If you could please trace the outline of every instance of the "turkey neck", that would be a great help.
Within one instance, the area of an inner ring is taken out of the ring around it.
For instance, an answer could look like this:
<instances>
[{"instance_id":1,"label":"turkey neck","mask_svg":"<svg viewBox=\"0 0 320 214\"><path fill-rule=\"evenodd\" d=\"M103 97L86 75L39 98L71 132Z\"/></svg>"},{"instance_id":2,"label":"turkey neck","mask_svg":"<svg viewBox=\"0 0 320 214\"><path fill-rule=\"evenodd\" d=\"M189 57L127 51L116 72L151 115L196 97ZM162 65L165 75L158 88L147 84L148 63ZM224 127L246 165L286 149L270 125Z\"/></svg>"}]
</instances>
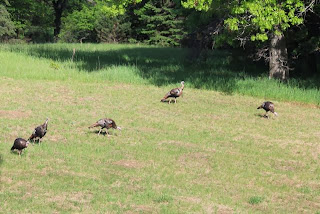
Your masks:
<instances>
[{"instance_id":1,"label":"turkey neck","mask_svg":"<svg viewBox=\"0 0 320 214\"><path fill-rule=\"evenodd\" d=\"M48 120L47 119L43 125L44 129L47 129Z\"/></svg>"},{"instance_id":2,"label":"turkey neck","mask_svg":"<svg viewBox=\"0 0 320 214\"><path fill-rule=\"evenodd\" d=\"M180 90L182 91L184 88L184 84L181 84Z\"/></svg>"}]
</instances>

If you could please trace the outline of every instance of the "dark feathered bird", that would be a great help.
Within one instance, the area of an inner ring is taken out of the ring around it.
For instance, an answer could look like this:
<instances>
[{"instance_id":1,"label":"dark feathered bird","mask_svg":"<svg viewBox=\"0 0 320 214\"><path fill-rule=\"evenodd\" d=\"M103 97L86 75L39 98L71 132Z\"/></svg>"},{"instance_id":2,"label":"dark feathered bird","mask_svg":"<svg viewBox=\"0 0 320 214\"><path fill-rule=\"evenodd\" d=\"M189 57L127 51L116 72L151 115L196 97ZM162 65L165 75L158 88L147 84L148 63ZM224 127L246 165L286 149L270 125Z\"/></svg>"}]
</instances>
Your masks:
<instances>
[{"instance_id":1,"label":"dark feathered bird","mask_svg":"<svg viewBox=\"0 0 320 214\"><path fill-rule=\"evenodd\" d=\"M278 115L276 111L275 113L274 106L274 104L273 103L269 101L266 101L262 103L257 109L261 109L261 108L265 110L266 112L266 114L264 116L268 118L269 118L268 113L269 111L273 113L273 114L277 116Z\"/></svg>"},{"instance_id":2,"label":"dark feathered bird","mask_svg":"<svg viewBox=\"0 0 320 214\"><path fill-rule=\"evenodd\" d=\"M109 137L108 129L112 128L115 129L121 130L121 128L117 126L114 120L108 118L104 118L97 121L97 122L88 127L89 129L92 128L96 127L100 127L100 129L98 135L99 135L103 128L107 128L106 133Z\"/></svg>"},{"instance_id":3,"label":"dark feathered bird","mask_svg":"<svg viewBox=\"0 0 320 214\"><path fill-rule=\"evenodd\" d=\"M48 121L48 117L45 122L41 125L35 128L32 134L29 138L28 140L32 140L35 141L38 137L39 141L39 145L41 143L41 139L46 135L47 131Z\"/></svg>"},{"instance_id":4,"label":"dark feathered bird","mask_svg":"<svg viewBox=\"0 0 320 214\"><path fill-rule=\"evenodd\" d=\"M165 102L166 99L172 97L175 99L175 104L176 102L176 98L181 96L183 92L184 86L184 81L181 82L181 87L173 89L166 94L163 98L162 100L161 98L161 102ZM171 100L169 100L168 104L170 104Z\"/></svg>"},{"instance_id":5,"label":"dark feathered bird","mask_svg":"<svg viewBox=\"0 0 320 214\"><path fill-rule=\"evenodd\" d=\"M16 148L18 151L19 157L21 154L22 150L28 147L29 141L26 140L21 138L17 138L17 140L16 138L12 147L11 146L11 151L15 150Z\"/></svg>"}]
</instances>

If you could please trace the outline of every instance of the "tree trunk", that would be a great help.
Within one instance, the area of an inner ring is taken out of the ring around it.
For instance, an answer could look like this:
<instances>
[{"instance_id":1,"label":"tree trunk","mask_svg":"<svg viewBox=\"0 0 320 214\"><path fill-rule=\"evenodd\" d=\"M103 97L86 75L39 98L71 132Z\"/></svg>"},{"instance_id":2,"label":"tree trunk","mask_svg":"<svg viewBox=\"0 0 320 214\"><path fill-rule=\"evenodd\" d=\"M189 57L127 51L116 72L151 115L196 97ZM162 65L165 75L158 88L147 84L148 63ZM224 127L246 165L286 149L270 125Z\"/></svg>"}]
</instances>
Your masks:
<instances>
[{"instance_id":1,"label":"tree trunk","mask_svg":"<svg viewBox=\"0 0 320 214\"><path fill-rule=\"evenodd\" d=\"M63 11L64 10L66 6L67 0L53 0L52 3L53 3L53 7L55 12L54 27L54 37L56 41L60 32L61 28L61 19Z\"/></svg>"},{"instance_id":2,"label":"tree trunk","mask_svg":"<svg viewBox=\"0 0 320 214\"><path fill-rule=\"evenodd\" d=\"M277 36L274 32L271 38L269 50L269 55L270 59L269 64L269 79L274 78L276 78L282 80L287 80L289 77L289 68L287 64L288 62L288 57L285 38L283 34Z\"/></svg>"}]
</instances>

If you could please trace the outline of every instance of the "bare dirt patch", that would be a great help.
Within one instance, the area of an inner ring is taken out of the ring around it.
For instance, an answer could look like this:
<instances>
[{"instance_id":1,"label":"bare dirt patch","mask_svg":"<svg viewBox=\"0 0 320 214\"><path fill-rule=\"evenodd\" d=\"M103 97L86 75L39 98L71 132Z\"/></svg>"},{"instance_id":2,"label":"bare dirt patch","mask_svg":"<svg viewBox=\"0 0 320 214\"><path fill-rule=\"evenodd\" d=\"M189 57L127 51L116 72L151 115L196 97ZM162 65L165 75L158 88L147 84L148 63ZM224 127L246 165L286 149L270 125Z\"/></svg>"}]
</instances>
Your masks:
<instances>
[{"instance_id":1,"label":"bare dirt patch","mask_svg":"<svg viewBox=\"0 0 320 214\"><path fill-rule=\"evenodd\" d=\"M171 141L163 141L159 143L160 145L165 144L174 145L179 147L190 148L196 148L199 146L191 143L190 143L179 141L169 140Z\"/></svg>"},{"instance_id":2,"label":"bare dirt patch","mask_svg":"<svg viewBox=\"0 0 320 214\"><path fill-rule=\"evenodd\" d=\"M137 168L141 168L145 167L145 164L137 161L135 160L120 160L112 163L115 165L116 165L128 168L132 168L136 169Z\"/></svg>"},{"instance_id":3,"label":"bare dirt patch","mask_svg":"<svg viewBox=\"0 0 320 214\"><path fill-rule=\"evenodd\" d=\"M199 167L203 166L207 166L209 161L208 162L209 155L205 153L201 152L198 152L194 153L190 153L183 155L179 157L178 162L184 165L192 167L199 166Z\"/></svg>"},{"instance_id":4,"label":"bare dirt patch","mask_svg":"<svg viewBox=\"0 0 320 214\"><path fill-rule=\"evenodd\" d=\"M304 165L301 161L290 160L286 160L278 159L274 161L276 162L275 163L274 168L275 168L282 171L294 171L305 167L305 163Z\"/></svg>"},{"instance_id":5,"label":"bare dirt patch","mask_svg":"<svg viewBox=\"0 0 320 214\"><path fill-rule=\"evenodd\" d=\"M154 208L150 207L152 206L142 205L133 205L132 208L134 211L134 213L156 213Z\"/></svg>"},{"instance_id":6,"label":"bare dirt patch","mask_svg":"<svg viewBox=\"0 0 320 214\"><path fill-rule=\"evenodd\" d=\"M26 118L30 116L31 112L16 111L6 110L0 110L0 117L7 118Z\"/></svg>"},{"instance_id":7,"label":"bare dirt patch","mask_svg":"<svg viewBox=\"0 0 320 214\"><path fill-rule=\"evenodd\" d=\"M76 192L72 193L68 193L54 194L53 193L49 195L48 192L46 195L47 201L53 203L57 204L58 206L68 210L69 209L71 209L75 211L79 211L80 209L81 208L77 205L80 204L88 206L89 206L91 199L92 201L93 196L91 193Z\"/></svg>"},{"instance_id":8,"label":"bare dirt patch","mask_svg":"<svg viewBox=\"0 0 320 214\"><path fill-rule=\"evenodd\" d=\"M179 200L184 201L190 203L199 204L201 202L201 198L195 197L180 197L177 199L181 199Z\"/></svg>"},{"instance_id":9,"label":"bare dirt patch","mask_svg":"<svg viewBox=\"0 0 320 214\"><path fill-rule=\"evenodd\" d=\"M222 214L229 214L234 213L232 208L229 207L224 205L218 205L217 213Z\"/></svg>"}]
</instances>

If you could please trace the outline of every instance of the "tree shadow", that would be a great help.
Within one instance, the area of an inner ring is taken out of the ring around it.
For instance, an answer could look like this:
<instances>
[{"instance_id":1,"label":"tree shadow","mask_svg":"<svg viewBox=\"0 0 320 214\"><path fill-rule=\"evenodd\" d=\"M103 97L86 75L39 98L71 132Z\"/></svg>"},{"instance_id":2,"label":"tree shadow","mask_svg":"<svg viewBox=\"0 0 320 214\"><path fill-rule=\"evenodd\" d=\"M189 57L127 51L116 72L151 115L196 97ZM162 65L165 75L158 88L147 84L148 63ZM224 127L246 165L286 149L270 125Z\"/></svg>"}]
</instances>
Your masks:
<instances>
[{"instance_id":1,"label":"tree shadow","mask_svg":"<svg viewBox=\"0 0 320 214\"><path fill-rule=\"evenodd\" d=\"M253 63L246 58L243 53L226 51L207 51L197 59L190 59L193 50L191 49L156 47L121 46L119 49L105 50L100 49L96 50L92 49L85 49L80 46L76 46L76 52L73 61L73 66L79 70L91 73L115 66L133 66L137 75L154 85L159 86L178 83L183 80L188 84L191 84L194 88L211 89L217 90L229 94L236 90L236 81L248 77L255 77L266 73L266 68L264 64L260 63ZM68 45L64 48L57 48L45 46L30 46L25 49L26 53L32 56L49 59L62 62L71 61L73 50L72 45ZM11 49L14 51L21 51L19 47Z\"/></svg>"}]
</instances>

